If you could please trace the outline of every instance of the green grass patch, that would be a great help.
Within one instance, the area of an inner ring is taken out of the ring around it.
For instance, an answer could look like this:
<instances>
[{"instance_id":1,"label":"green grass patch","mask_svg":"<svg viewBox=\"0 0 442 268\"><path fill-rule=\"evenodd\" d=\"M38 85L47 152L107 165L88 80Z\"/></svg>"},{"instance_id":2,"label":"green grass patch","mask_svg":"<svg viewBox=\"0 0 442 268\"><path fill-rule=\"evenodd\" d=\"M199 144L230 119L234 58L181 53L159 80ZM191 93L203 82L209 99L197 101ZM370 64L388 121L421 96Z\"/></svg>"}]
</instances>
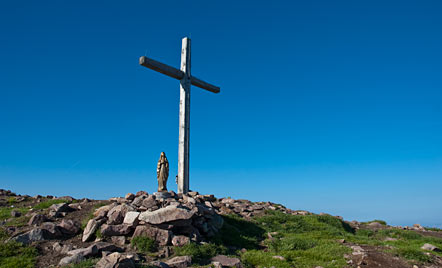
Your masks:
<instances>
[{"instance_id":1,"label":"green grass patch","mask_svg":"<svg viewBox=\"0 0 442 268\"><path fill-rule=\"evenodd\" d=\"M12 218L11 213L14 210L18 211L22 214L26 214L29 210L28 208L18 207L0 207L0 220L5 220L11 218Z\"/></svg>"},{"instance_id":2,"label":"green grass patch","mask_svg":"<svg viewBox=\"0 0 442 268\"><path fill-rule=\"evenodd\" d=\"M190 243L181 247L174 247L175 255L180 256L192 256L192 263L199 263L200 265L204 265L210 263L210 259L215 256L219 254L227 254L227 250L225 247L211 243L202 244Z\"/></svg>"},{"instance_id":3,"label":"green grass patch","mask_svg":"<svg viewBox=\"0 0 442 268\"><path fill-rule=\"evenodd\" d=\"M442 229L434 227L424 227L426 230L431 231L438 232L442 232Z\"/></svg>"},{"instance_id":4,"label":"green grass patch","mask_svg":"<svg viewBox=\"0 0 442 268\"><path fill-rule=\"evenodd\" d=\"M157 246L154 240L148 237L136 236L138 237L134 237L131 241L131 245L135 247L137 250L138 251L144 253L151 253L157 251Z\"/></svg>"},{"instance_id":5,"label":"green grass patch","mask_svg":"<svg viewBox=\"0 0 442 268\"><path fill-rule=\"evenodd\" d=\"M21 217L12 218L7 222L6 222L5 226L12 226L19 227L26 226L29 221L30 217L26 216L19 216Z\"/></svg>"},{"instance_id":6,"label":"green grass patch","mask_svg":"<svg viewBox=\"0 0 442 268\"><path fill-rule=\"evenodd\" d=\"M46 209L53 205L54 204L67 203L71 203L67 200L61 199L50 199L43 201L39 203L34 206L34 209Z\"/></svg>"},{"instance_id":7,"label":"green grass patch","mask_svg":"<svg viewBox=\"0 0 442 268\"><path fill-rule=\"evenodd\" d=\"M369 224L375 222L376 222L382 225L386 226L387 224L387 222L383 220L378 220L377 219L370 221L366 222L362 222L362 224Z\"/></svg>"},{"instance_id":8,"label":"green grass patch","mask_svg":"<svg viewBox=\"0 0 442 268\"><path fill-rule=\"evenodd\" d=\"M94 268L96 263L100 260L97 258L90 258L92 259L87 259L80 262L76 264L69 265L68 267L71 268Z\"/></svg>"},{"instance_id":9,"label":"green grass patch","mask_svg":"<svg viewBox=\"0 0 442 268\"><path fill-rule=\"evenodd\" d=\"M23 268L31 268L35 266L35 259L37 255L37 250L32 247L27 247L17 242L11 241L7 243L0 243L0 268L14 268L18 267Z\"/></svg>"}]
</instances>

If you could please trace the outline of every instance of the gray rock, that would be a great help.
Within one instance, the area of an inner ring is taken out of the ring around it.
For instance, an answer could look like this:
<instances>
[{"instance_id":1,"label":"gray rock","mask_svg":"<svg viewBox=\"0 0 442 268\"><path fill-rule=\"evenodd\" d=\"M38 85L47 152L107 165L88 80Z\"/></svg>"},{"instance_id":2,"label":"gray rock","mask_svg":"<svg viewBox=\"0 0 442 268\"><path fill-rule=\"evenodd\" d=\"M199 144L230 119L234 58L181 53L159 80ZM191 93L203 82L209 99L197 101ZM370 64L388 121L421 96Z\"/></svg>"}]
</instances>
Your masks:
<instances>
[{"instance_id":1,"label":"gray rock","mask_svg":"<svg viewBox=\"0 0 442 268\"><path fill-rule=\"evenodd\" d=\"M92 239L93 236L98 229L100 225L96 220L92 219L90 220L89 220L84 230L82 238L82 242L86 242Z\"/></svg>"},{"instance_id":2,"label":"gray rock","mask_svg":"<svg viewBox=\"0 0 442 268\"><path fill-rule=\"evenodd\" d=\"M94 213L94 217L103 217L107 215L109 211L117 205L116 203L111 203L111 204L100 207L96 209Z\"/></svg>"},{"instance_id":3,"label":"gray rock","mask_svg":"<svg viewBox=\"0 0 442 268\"><path fill-rule=\"evenodd\" d=\"M123 251L123 249L114 245L114 244L106 242L97 242L92 245L95 245L97 247L98 253L107 252Z\"/></svg>"},{"instance_id":4,"label":"gray rock","mask_svg":"<svg viewBox=\"0 0 442 268\"><path fill-rule=\"evenodd\" d=\"M149 267L164 268L170 268L166 263L159 261L154 261L149 263Z\"/></svg>"},{"instance_id":5,"label":"gray rock","mask_svg":"<svg viewBox=\"0 0 442 268\"><path fill-rule=\"evenodd\" d=\"M94 244L86 248L81 248L68 251L67 254L68 255L72 256L77 255L81 255L84 257L90 257L95 256L99 253L97 245Z\"/></svg>"},{"instance_id":6,"label":"gray rock","mask_svg":"<svg viewBox=\"0 0 442 268\"><path fill-rule=\"evenodd\" d=\"M97 268L135 268L135 263L133 259L133 256L116 252L111 254L110 254L101 258L99 262L94 266Z\"/></svg>"},{"instance_id":7,"label":"gray rock","mask_svg":"<svg viewBox=\"0 0 442 268\"><path fill-rule=\"evenodd\" d=\"M190 241L189 237L188 237L181 235L177 235L172 238L172 245L174 246L178 246L180 247L185 245L189 243Z\"/></svg>"},{"instance_id":8,"label":"gray rock","mask_svg":"<svg viewBox=\"0 0 442 268\"><path fill-rule=\"evenodd\" d=\"M179 257L175 257L165 262L169 267L174 268L186 268L190 266L192 261L191 257L189 256L177 256Z\"/></svg>"},{"instance_id":9,"label":"gray rock","mask_svg":"<svg viewBox=\"0 0 442 268\"><path fill-rule=\"evenodd\" d=\"M431 244L427 243L425 243L421 248L421 249L426 250L440 252L441 250L437 247Z\"/></svg>"},{"instance_id":10,"label":"gray rock","mask_svg":"<svg viewBox=\"0 0 442 268\"><path fill-rule=\"evenodd\" d=\"M221 264L221 266L226 267L241 267L241 263L239 259L237 258L233 258L223 255L217 255L210 260L213 262L217 262Z\"/></svg>"},{"instance_id":11,"label":"gray rock","mask_svg":"<svg viewBox=\"0 0 442 268\"><path fill-rule=\"evenodd\" d=\"M192 218L196 211L190 211L186 209L172 206L164 207L154 211L147 211L143 212L139 215L139 219L147 223L154 224L160 224L178 220L186 220Z\"/></svg>"},{"instance_id":12,"label":"gray rock","mask_svg":"<svg viewBox=\"0 0 442 268\"><path fill-rule=\"evenodd\" d=\"M80 231L80 227L78 223L73 221L74 220L67 220L63 219L59 225L58 223L58 226L61 232L66 235L75 235Z\"/></svg>"},{"instance_id":13,"label":"gray rock","mask_svg":"<svg viewBox=\"0 0 442 268\"><path fill-rule=\"evenodd\" d=\"M20 242L26 245L36 241L42 241L50 239L50 235L47 230L42 229L38 228L36 228L28 232L17 236L11 239L19 242Z\"/></svg>"},{"instance_id":14,"label":"gray rock","mask_svg":"<svg viewBox=\"0 0 442 268\"><path fill-rule=\"evenodd\" d=\"M75 264L80 262L84 260L85 258L85 257L79 254L71 256L67 256L61 259L59 263L59 266L64 266L72 264Z\"/></svg>"},{"instance_id":15,"label":"gray rock","mask_svg":"<svg viewBox=\"0 0 442 268\"><path fill-rule=\"evenodd\" d=\"M135 197L132 203L131 204L132 206L139 207L141 206L144 199L148 197L144 195L139 196Z\"/></svg>"},{"instance_id":16,"label":"gray rock","mask_svg":"<svg viewBox=\"0 0 442 268\"><path fill-rule=\"evenodd\" d=\"M48 221L48 219L45 215L41 214L34 214L30 219L28 223L28 225L33 226L37 226L43 223L44 222Z\"/></svg>"},{"instance_id":17,"label":"gray rock","mask_svg":"<svg viewBox=\"0 0 442 268\"><path fill-rule=\"evenodd\" d=\"M132 226L136 226L138 223L138 218L140 214L140 212L132 211L128 211L130 212L127 212L124 218L123 223Z\"/></svg>"},{"instance_id":18,"label":"gray rock","mask_svg":"<svg viewBox=\"0 0 442 268\"><path fill-rule=\"evenodd\" d=\"M126 193L125 199L131 201L133 201L135 197L136 196L132 193L128 193L127 195Z\"/></svg>"},{"instance_id":19,"label":"gray rock","mask_svg":"<svg viewBox=\"0 0 442 268\"><path fill-rule=\"evenodd\" d=\"M126 242L126 237L124 236L112 236L111 239L112 243L114 243L116 245L120 246L124 246Z\"/></svg>"},{"instance_id":20,"label":"gray rock","mask_svg":"<svg viewBox=\"0 0 442 268\"><path fill-rule=\"evenodd\" d=\"M21 212L14 210L11 211L11 216L14 217L20 217L22 215Z\"/></svg>"},{"instance_id":21,"label":"gray rock","mask_svg":"<svg viewBox=\"0 0 442 268\"><path fill-rule=\"evenodd\" d=\"M159 245L163 246L168 244L173 234L171 231L167 230L160 229L152 226L146 225L140 225L136 227L136 228L133 235L133 238L139 236L143 236L148 237L156 241Z\"/></svg>"},{"instance_id":22,"label":"gray rock","mask_svg":"<svg viewBox=\"0 0 442 268\"><path fill-rule=\"evenodd\" d=\"M50 239L53 239L62 237L63 235L60 229L55 223L51 222L43 222L45 223L41 224L40 228L46 230L48 234Z\"/></svg>"},{"instance_id":23,"label":"gray rock","mask_svg":"<svg viewBox=\"0 0 442 268\"><path fill-rule=\"evenodd\" d=\"M158 202L157 203L156 199L154 195L150 195L142 201L142 205L147 208L151 208L152 207L157 206Z\"/></svg>"},{"instance_id":24,"label":"gray rock","mask_svg":"<svg viewBox=\"0 0 442 268\"><path fill-rule=\"evenodd\" d=\"M66 203L60 203L58 204L54 204L49 207L49 210L57 213L66 212L71 212L73 209L69 207L70 206Z\"/></svg>"},{"instance_id":25,"label":"gray rock","mask_svg":"<svg viewBox=\"0 0 442 268\"><path fill-rule=\"evenodd\" d=\"M125 224L113 225L103 224L101 227L101 234L104 236L109 236L107 237L114 236L118 236L125 235L129 234L131 230L131 226Z\"/></svg>"},{"instance_id":26,"label":"gray rock","mask_svg":"<svg viewBox=\"0 0 442 268\"><path fill-rule=\"evenodd\" d=\"M127 212L136 210L134 208L126 204L122 204L121 205L117 205L117 206L112 208L107 214L108 219L107 223L112 225L115 224L120 224L122 223Z\"/></svg>"}]
</instances>

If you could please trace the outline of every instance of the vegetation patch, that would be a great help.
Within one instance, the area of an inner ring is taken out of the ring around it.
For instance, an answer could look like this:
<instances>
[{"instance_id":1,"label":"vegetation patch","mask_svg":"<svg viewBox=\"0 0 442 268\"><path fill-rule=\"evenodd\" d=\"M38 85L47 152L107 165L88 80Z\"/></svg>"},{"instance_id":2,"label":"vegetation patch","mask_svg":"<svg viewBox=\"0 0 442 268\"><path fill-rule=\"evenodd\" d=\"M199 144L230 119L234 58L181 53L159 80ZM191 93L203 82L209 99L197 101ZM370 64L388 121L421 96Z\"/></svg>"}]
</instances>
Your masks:
<instances>
[{"instance_id":1,"label":"vegetation patch","mask_svg":"<svg viewBox=\"0 0 442 268\"><path fill-rule=\"evenodd\" d=\"M31 268L35 266L35 259L37 255L37 250L32 247L27 247L15 241L11 241L7 243L0 243L0 268L14 268L18 267L23 268Z\"/></svg>"},{"instance_id":2,"label":"vegetation patch","mask_svg":"<svg viewBox=\"0 0 442 268\"><path fill-rule=\"evenodd\" d=\"M0 207L0 220L5 220L11 218L12 218L11 213L11 212L15 210L16 211L20 212L21 214L25 214L30 210L27 208L20 207L22 208L16 207Z\"/></svg>"},{"instance_id":3,"label":"vegetation patch","mask_svg":"<svg viewBox=\"0 0 442 268\"><path fill-rule=\"evenodd\" d=\"M138 236L136 237L134 237L131 241L131 245L136 248L139 252L148 253L154 252L157 250L157 246L154 240L148 237ZM100 235L102 234L99 231ZM98 238L98 234L96 234L97 236Z\"/></svg>"},{"instance_id":4,"label":"vegetation patch","mask_svg":"<svg viewBox=\"0 0 442 268\"><path fill-rule=\"evenodd\" d=\"M67 200L61 199L50 199L43 201L39 203L34 206L34 209L46 209L53 205L54 204L67 203L71 203Z\"/></svg>"},{"instance_id":5,"label":"vegetation patch","mask_svg":"<svg viewBox=\"0 0 442 268\"><path fill-rule=\"evenodd\" d=\"M174 251L177 256L192 256L192 262L201 264L202 265L209 263L211 258L219 254L227 254L227 250L225 247L211 243L202 244L190 243L181 247L174 247Z\"/></svg>"},{"instance_id":6,"label":"vegetation patch","mask_svg":"<svg viewBox=\"0 0 442 268\"><path fill-rule=\"evenodd\" d=\"M87 259L80 262L79 263L68 266L70 268L94 268L96 263L100 260L97 258L90 258L92 259Z\"/></svg>"}]
</instances>

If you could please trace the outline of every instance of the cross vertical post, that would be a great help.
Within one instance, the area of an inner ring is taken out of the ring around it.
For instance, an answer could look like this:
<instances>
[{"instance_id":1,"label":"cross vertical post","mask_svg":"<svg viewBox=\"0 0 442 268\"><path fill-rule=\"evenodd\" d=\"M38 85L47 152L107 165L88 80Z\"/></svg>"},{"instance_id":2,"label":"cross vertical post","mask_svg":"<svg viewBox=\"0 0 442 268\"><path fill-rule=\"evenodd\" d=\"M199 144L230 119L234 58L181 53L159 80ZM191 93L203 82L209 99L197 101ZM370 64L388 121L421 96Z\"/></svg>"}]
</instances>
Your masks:
<instances>
[{"instance_id":1,"label":"cross vertical post","mask_svg":"<svg viewBox=\"0 0 442 268\"><path fill-rule=\"evenodd\" d=\"M191 40L186 37L182 39L181 62L181 68L180 68L184 75L180 81L180 97L179 120L179 137L178 160L178 193L187 193L189 190L189 150L190 128L190 100L191 78Z\"/></svg>"}]
</instances>

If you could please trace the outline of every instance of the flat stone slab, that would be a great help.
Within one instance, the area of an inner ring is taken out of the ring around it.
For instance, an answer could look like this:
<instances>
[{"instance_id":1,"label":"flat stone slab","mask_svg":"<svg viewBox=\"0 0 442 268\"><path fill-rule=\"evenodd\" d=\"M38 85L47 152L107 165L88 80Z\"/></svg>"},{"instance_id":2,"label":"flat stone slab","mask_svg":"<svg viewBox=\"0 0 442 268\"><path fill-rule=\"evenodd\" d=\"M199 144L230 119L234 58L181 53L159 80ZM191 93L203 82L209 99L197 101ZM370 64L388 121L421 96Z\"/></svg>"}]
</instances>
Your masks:
<instances>
[{"instance_id":1,"label":"flat stone slab","mask_svg":"<svg viewBox=\"0 0 442 268\"><path fill-rule=\"evenodd\" d=\"M160 224L178 220L186 220L192 218L195 212L187 210L183 208L179 208L175 206L169 206L167 207L158 209L158 210L153 211L149 212L149 211L142 212L139 216L139 220L144 221L147 223L152 224Z\"/></svg>"}]
</instances>

